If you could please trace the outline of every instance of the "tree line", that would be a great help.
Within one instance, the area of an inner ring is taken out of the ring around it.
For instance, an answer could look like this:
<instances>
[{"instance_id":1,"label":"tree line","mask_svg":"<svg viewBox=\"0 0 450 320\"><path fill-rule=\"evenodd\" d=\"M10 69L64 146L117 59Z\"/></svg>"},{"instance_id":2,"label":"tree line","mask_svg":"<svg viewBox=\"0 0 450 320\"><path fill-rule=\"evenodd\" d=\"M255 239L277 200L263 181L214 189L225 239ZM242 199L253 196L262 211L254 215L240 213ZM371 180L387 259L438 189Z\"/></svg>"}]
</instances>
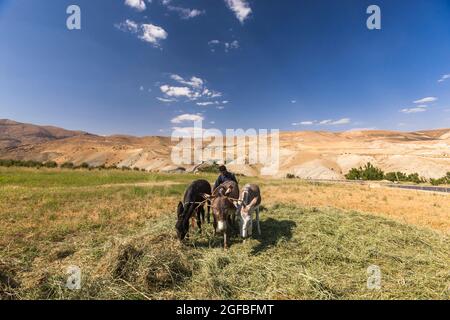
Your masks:
<instances>
[{"instance_id":1,"label":"tree line","mask_svg":"<svg viewBox=\"0 0 450 320\"><path fill-rule=\"evenodd\" d=\"M0 167L16 167L39 168L50 168L73 169L86 169L90 170L94 169L105 170L116 170L120 169L126 171L134 170L135 171L147 171L144 169L140 169L136 167L132 168L127 166L123 166L119 167L115 165L110 166L106 166L105 164L98 166L93 166L88 164L84 162L79 165L75 165L74 163L70 162L65 162L59 165L54 161L49 161L43 162L32 160L18 160L4 159L0 159Z\"/></svg>"},{"instance_id":2,"label":"tree line","mask_svg":"<svg viewBox=\"0 0 450 320\"><path fill-rule=\"evenodd\" d=\"M387 180L393 182L409 182L418 184L423 183L429 182L433 185L439 185L450 184L450 171L444 177L436 179L431 179L427 180L426 178L422 177L417 173L408 174L401 172L392 172L384 173L381 169L376 167L369 162L363 167L356 168L352 168L345 176L347 180L363 180L376 181Z\"/></svg>"}]
</instances>

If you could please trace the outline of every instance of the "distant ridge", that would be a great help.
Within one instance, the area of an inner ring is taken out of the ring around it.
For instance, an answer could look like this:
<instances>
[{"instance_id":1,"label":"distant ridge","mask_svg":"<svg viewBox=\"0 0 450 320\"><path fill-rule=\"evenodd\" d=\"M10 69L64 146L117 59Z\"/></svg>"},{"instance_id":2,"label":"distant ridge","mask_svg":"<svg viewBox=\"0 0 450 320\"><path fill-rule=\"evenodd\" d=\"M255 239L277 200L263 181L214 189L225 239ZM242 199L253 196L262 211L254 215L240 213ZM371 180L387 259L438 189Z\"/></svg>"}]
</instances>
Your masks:
<instances>
[{"instance_id":1,"label":"distant ridge","mask_svg":"<svg viewBox=\"0 0 450 320\"><path fill-rule=\"evenodd\" d=\"M88 133L81 131L73 131L51 126L41 126L32 124L22 123L7 119L0 119L0 148L6 148L15 147L28 144L37 144L50 141L88 134Z\"/></svg>"},{"instance_id":2,"label":"distant ridge","mask_svg":"<svg viewBox=\"0 0 450 320\"><path fill-rule=\"evenodd\" d=\"M440 178L450 171L450 129L438 129L425 131L409 132L374 130L337 132L316 131L280 132L280 167L277 177L285 177L288 173L306 179L342 179L351 168L358 167L370 162L385 171L401 171L407 173L417 173L426 178ZM73 131L51 126L41 126L2 119L0 123L0 158L6 159L68 162L79 164L85 162L93 166L110 165L133 167L150 171L159 171L166 172L177 171L181 168L171 162L171 152L173 143L169 137L154 136L140 137L125 135L99 136L80 131ZM250 176L259 174L260 165L241 165L230 163L229 168L235 172ZM183 168L188 171L193 170L194 165L187 165Z\"/></svg>"}]
</instances>

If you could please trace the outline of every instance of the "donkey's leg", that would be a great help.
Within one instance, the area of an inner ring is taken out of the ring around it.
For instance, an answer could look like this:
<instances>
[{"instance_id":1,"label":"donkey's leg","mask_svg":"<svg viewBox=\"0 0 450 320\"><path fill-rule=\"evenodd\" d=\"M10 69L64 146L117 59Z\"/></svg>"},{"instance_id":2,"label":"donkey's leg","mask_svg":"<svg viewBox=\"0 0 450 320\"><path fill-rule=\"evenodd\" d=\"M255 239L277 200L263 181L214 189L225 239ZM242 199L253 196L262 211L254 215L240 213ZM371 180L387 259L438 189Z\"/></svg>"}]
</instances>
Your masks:
<instances>
[{"instance_id":1,"label":"donkey's leg","mask_svg":"<svg viewBox=\"0 0 450 320\"><path fill-rule=\"evenodd\" d=\"M256 214L257 230L259 235L261 236L260 221L259 211L260 212L259 206L256 210Z\"/></svg>"},{"instance_id":2,"label":"donkey's leg","mask_svg":"<svg viewBox=\"0 0 450 320\"><path fill-rule=\"evenodd\" d=\"M215 215L213 215L213 227L214 231L213 235L216 236L217 225L217 221Z\"/></svg>"},{"instance_id":3,"label":"donkey's leg","mask_svg":"<svg viewBox=\"0 0 450 320\"><path fill-rule=\"evenodd\" d=\"M203 205L200 209L202 220L203 225L205 222L205 210Z\"/></svg>"},{"instance_id":4,"label":"donkey's leg","mask_svg":"<svg viewBox=\"0 0 450 320\"><path fill-rule=\"evenodd\" d=\"M204 223L204 208L200 208L197 212L197 225L199 229L199 232L202 233L202 227L201 229L202 224L202 220ZM203 219L200 218L203 217Z\"/></svg>"},{"instance_id":5,"label":"donkey's leg","mask_svg":"<svg viewBox=\"0 0 450 320\"><path fill-rule=\"evenodd\" d=\"M228 248L228 242L229 234L229 230L227 229L224 233L224 249L227 250Z\"/></svg>"},{"instance_id":6,"label":"donkey's leg","mask_svg":"<svg viewBox=\"0 0 450 320\"><path fill-rule=\"evenodd\" d=\"M207 223L210 224L210 213L211 201L209 200L207 200Z\"/></svg>"}]
</instances>

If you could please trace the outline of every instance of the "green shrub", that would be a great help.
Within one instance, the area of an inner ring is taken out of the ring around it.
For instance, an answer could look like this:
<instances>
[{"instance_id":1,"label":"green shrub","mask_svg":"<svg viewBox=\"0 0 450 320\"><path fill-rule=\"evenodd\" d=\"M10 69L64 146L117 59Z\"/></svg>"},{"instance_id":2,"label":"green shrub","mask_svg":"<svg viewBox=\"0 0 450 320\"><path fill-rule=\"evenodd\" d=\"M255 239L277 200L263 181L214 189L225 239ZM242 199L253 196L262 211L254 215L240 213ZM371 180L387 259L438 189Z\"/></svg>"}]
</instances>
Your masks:
<instances>
[{"instance_id":1,"label":"green shrub","mask_svg":"<svg viewBox=\"0 0 450 320\"><path fill-rule=\"evenodd\" d=\"M44 163L43 166L47 168L57 168L58 166L58 164L54 161L48 161Z\"/></svg>"},{"instance_id":2,"label":"green shrub","mask_svg":"<svg viewBox=\"0 0 450 320\"><path fill-rule=\"evenodd\" d=\"M64 162L61 166L61 168L66 169L74 169L75 166L74 165L72 162Z\"/></svg>"},{"instance_id":3,"label":"green shrub","mask_svg":"<svg viewBox=\"0 0 450 320\"><path fill-rule=\"evenodd\" d=\"M441 185L450 184L450 172L447 172L446 176L443 177L438 179L430 179L430 183L435 186Z\"/></svg>"},{"instance_id":4,"label":"green shrub","mask_svg":"<svg viewBox=\"0 0 450 320\"><path fill-rule=\"evenodd\" d=\"M13 166L13 160L0 159L0 166L6 167L10 167Z\"/></svg>"},{"instance_id":5,"label":"green shrub","mask_svg":"<svg viewBox=\"0 0 450 320\"><path fill-rule=\"evenodd\" d=\"M420 177L418 173L414 173L409 175L408 174L407 181L408 181L419 184L419 183L423 183L427 181L425 179Z\"/></svg>"},{"instance_id":6,"label":"green shrub","mask_svg":"<svg viewBox=\"0 0 450 320\"><path fill-rule=\"evenodd\" d=\"M84 162L79 166L79 167L83 169L89 169L90 167L90 165L88 163Z\"/></svg>"},{"instance_id":7,"label":"green shrub","mask_svg":"<svg viewBox=\"0 0 450 320\"><path fill-rule=\"evenodd\" d=\"M296 177L294 174L288 173L286 176L287 179L295 179Z\"/></svg>"},{"instance_id":8,"label":"green shrub","mask_svg":"<svg viewBox=\"0 0 450 320\"><path fill-rule=\"evenodd\" d=\"M359 169L355 168L352 168L349 172L349 173L345 175L346 179L351 180L383 180L384 176L384 172L380 169L374 166L369 162L363 167L365 168L360 167Z\"/></svg>"},{"instance_id":9,"label":"green shrub","mask_svg":"<svg viewBox=\"0 0 450 320\"><path fill-rule=\"evenodd\" d=\"M43 166L43 163L38 161L30 160L0 160L0 166L13 167L11 166L20 167L28 167L33 168L31 167L38 168L39 168Z\"/></svg>"},{"instance_id":10,"label":"green shrub","mask_svg":"<svg viewBox=\"0 0 450 320\"><path fill-rule=\"evenodd\" d=\"M361 174L362 168L359 169L353 168L349 171L349 173L345 175L346 179L351 180L360 180L362 177L362 172Z\"/></svg>"},{"instance_id":11,"label":"green shrub","mask_svg":"<svg viewBox=\"0 0 450 320\"><path fill-rule=\"evenodd\" d=\"M401 172L388 172L390 173L386 173L384 179L387 180L394 182L400 182L407 181L407 177L408 178L406 174Z\"/></svg>"}]
</instances>

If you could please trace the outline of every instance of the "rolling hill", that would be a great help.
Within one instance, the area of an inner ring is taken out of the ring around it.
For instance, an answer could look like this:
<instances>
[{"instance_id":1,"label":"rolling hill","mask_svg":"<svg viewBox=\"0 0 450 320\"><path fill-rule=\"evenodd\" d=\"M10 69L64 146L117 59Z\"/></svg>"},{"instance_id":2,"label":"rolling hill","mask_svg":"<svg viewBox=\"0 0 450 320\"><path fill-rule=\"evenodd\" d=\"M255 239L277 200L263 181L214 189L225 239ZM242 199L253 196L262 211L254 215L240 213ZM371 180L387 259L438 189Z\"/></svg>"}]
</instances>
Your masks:
<instances>
[{"instance_id":1,"label":"rolling hill","mask_svg":"<svg viewBox=\"0 0 450 320\"><path fill-rule=\"evenodd\" d=\"M450 170L450 129L412 132L382 131L321 132L317 131L284 132L280 133L280 169L277 174L278 178L290 173L303 178L322 179L341 179L351 168L363 165L369 161L386 171L402 171L408 173L418 172L422 176L428 178L439 178ZM181 170L193 171L194 165L180 167L171 162L171 150L174 144L169 137L140 137L117 135L104 137L80 131L72 131L50 126L39 126L7 120L0 120L0 158L9 159L46 161L51 160L61 163L68 161L78 164L85 162L96 167L103 164L132 167L153 171L167 172ZM235 172L251 176L259 175L260 166L231 164L227 165ZM237 145L231 145L231 150L235 150Z\"/></svg>"}]
</instances>

